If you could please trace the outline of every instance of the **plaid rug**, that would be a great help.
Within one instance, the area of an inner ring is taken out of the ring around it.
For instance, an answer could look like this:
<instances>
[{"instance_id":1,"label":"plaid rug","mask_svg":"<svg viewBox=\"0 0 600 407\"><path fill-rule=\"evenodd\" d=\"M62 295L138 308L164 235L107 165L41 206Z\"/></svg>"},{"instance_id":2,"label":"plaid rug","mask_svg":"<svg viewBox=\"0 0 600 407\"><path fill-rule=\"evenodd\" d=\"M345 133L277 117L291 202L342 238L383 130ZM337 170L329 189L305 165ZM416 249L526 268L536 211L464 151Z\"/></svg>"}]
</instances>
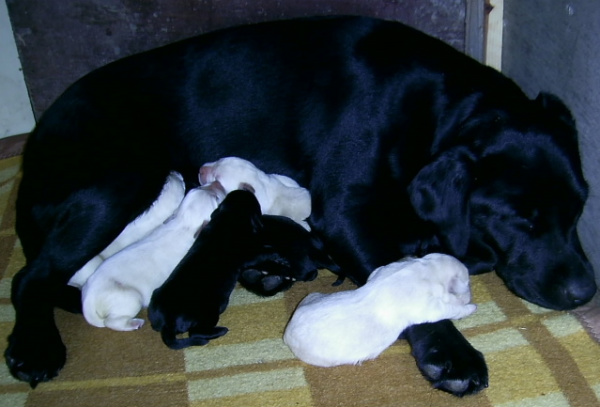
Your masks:
<instances>
[{"instance_id":1,"label":"plaid rug","mask_svg":"<svg viewBox=\"0 0 600 407\"><path fill-rule=\"evenodd\" d=\"M320 368L307 365L294 358L281 339L287 321L299 301L311 291L330 292L355 288L350 282L334 288L330 285L337 277L323 270L318 279L309 283L298 283L291 290L271 298L260 298L239 287L235 290L229 307L222 316L220 324L229 328L229 333L205 346L176 351L165 348L158 334L147 325L135 332L118 332L88 326L82 316L56 310L56 318L68 352L67 364L56 380L41 384L34 390L10 376L4 364L0 364L0 407L42 406L47 407L94 406L192 407L349 406L490 406L505 407L528 406L574 406L588 407L600 405L600 345L588 334L589 323L582 323L582 316L598 313L599 306L595 303L573 313L546 310L522 301L508 291L496 275L489 273L472 278L473 299L479 310L456 324L475 347L484 353L490 372L490 387L479 394L460 399L433 389L418 371L406 342L398 341L377 359L358 366ZM0 160L0 336L4 349L15 318L10 299L10 281L24 263L23 253L14 232L14 203L19 177L20 156Z\"/></svg>"}]
</instances>

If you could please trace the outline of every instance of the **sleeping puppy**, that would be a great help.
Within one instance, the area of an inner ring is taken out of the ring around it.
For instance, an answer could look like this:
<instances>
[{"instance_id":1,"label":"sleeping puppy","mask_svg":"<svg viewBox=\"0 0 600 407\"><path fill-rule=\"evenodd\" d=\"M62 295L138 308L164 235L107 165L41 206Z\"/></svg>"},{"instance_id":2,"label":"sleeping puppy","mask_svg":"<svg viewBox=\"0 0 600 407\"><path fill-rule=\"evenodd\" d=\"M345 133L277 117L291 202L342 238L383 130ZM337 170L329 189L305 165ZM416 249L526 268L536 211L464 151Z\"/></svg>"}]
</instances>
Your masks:
<instances>
[{"instance_id":1,"label":"sleeping puppy","mask_svg":"<svg viewBox=\"0 0 600 407\"><path fill-rule=\"evenodd\" d=\"M142 239L160 225L175 212L183 200L185 193L185 184L182 176L176 172L171 172L168 177L162 190L159 196L149 209L139 216L124 229L114 241L99 254L93 258L70 279L68 284L74 287L81 288L92 274L100 265L104 260L133 243Z\"/></svg>"},{"instance_id":2,"label":"sleeping puppy","mask_svg":"<svg viewBox=\"0 0 600 407\"><path fill-rule=\"evenodd\" d=\"M206 186L193 189L189 191L174 214L142 240L136 242L108 258L89 278L82 288L82 301L84 318L92 325L122 331L138 330L143 324L145 320L135 317L143 307L148 306L153 290L162 284L191 247L200 229L209 219L212 212L216 209L224 194L218 181Z\"/></svg>"},{"instance_id":3,"label":"sleeping puppy","mask_svg":"<svg viewBox=\"0 0 600 407\"><path fill-rule=\"evenodd\" d=\"M311 215L311 200L309 191L299 186L297 182L290 178L279 174L266 174L249 161L236 157L225 157L215 162L207 163L200 168L199 179L201 185L218 180L224 188L227 193L237 189L241 182L251 185L258 200L263 214L287 216L300 224L309 231L311 229L305 220Z\"/></svg>"},{"instance_id":4,"label":"sleeping puppy","mask_svg":"<svg viewBox=\"0 0 600 407\"><path fill-rule=\"evenodd\" d=\"M458 319L474 313L476 306L470 303L469 275L466 267L456 259L447 255L434 253L421 258L410 258L381 267L373 271L365 285L355 290L338 292L331 294L311 293L300 302L284 333L284 341L298 358L309 364L326 367L348 364L359 364L363 361L375 358L395 341L404 329L411 325L448 319Z\"/></svg>"},{"instance_id":5,"label":"sleeping puppy","mask_svg":"<svg viewBox=\"0 0 600 407\"><path fill-rule=\"evenodd\" d=\"M261 215L260 206L255 196L249 190L236 190L229 194L215 212L186 256L163 285L155 290L149 305L148 316L154 329L160 331L164 343L174 350L195 345L203 345L227 332L227 328L216 326L220 315L227 307L230 295L238 279L253 291L262 295L272 295L290 287L294 281L307 281L315 278L319 269L329 267L335 270L336 266L322 250L322 246L318 240L291 219L281 216ZM176 336L188 332L190 336L183 338Z\"/></svg>"}]
</instances>

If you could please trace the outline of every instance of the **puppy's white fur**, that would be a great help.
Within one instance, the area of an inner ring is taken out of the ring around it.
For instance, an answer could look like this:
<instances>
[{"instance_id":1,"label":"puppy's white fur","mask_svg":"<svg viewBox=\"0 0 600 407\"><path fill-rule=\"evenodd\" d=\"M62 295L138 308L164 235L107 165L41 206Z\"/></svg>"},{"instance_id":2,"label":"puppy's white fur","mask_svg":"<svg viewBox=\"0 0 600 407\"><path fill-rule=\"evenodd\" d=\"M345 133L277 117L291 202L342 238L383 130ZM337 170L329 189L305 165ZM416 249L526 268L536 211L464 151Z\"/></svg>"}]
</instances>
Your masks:
<instances>
[{"instance_id":1,"label":"puppy's white fur","mask_svg":"<svg viewBox=\"0 0 600 407\"><path fill-rule=\"evenodd\" d=\"M148 307L153 291L165 281L191 247L199 230L210 218L211 214L225 195L218 183L212 183L207 186L190 190L175 213L143 239L132 244L105 260L89 278L82 289L83 314L90 325L124 331L139 329L145 321L135 317L143 307Z\"/></svg>"},{"instance_id":2,"label":"puppy's white fur","mask_svg":"<svg viewBox=\"0 0 600 407\"><path fill-rule=\"evenodd\" d=\"M99 254L93 258L72 277L68 284L77 288L81 288L103 261L133 243L140 240L149 234L175 212L183 200L185 193L185 184L182 176L176 172L172 172L168 177L162 190L159 196L149 209L139 216L124 229L114 241Z\"/></svg>"},{"instance_id":3,"label":"puppy's white fur","mask_svg":"<svg viewBox=\"0 0 600 407\"><path fill-rule=\"evenodd\" d=\"M217 161L204 164L199 170L199 180L201 185L218 180L223 186L227 193L240 188L241 183L249 184L253 188L263 214L286 216L294 220L306 229L311 230L306 220L311 214L311 199L309 191L287 176L276 174L266 174L249 161L236 157L226 157Z\"/></svg>"},{"instance_id":4,"label":"puppy's white fur","mask_svg":"<svg viewBox=\"0 0 600 407\"><path fill-rule=\"evenodd\" d=\"M402 331L410 325L447 319L456 319L464 317L475 311L476 306L470 303L469 273L463 264L451 256L434 253L421 258L410 258L381 267L374 271L365 285L355 290L338 292L331 294L312 293L300 302L284 333L284 341L298 358L309 364L326 367L348 364L358 364L365 360L374 359L397 339Z\"/></svg>"}]
</instances>

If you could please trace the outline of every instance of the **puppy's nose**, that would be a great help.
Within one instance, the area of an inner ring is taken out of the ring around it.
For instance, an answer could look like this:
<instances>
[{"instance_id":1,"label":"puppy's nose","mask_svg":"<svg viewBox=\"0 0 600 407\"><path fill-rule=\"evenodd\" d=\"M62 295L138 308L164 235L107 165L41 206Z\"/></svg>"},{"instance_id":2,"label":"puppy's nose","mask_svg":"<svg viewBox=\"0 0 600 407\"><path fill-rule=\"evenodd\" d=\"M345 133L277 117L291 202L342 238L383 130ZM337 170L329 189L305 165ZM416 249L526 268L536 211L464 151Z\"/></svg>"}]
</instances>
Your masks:
<instances>
[{"instance_id":1,"label":"puppy's nose","mask_svg":"<svg viewBox=\"0 0 600 407\"><path fill-rule=\"evenodd\" d=\"M205 166L200 167L198 176L200 184L203 185L207 183L208 183L209 177L211 173L211 169L209 166L203 165Z\"/></svg>"}]
</instances>

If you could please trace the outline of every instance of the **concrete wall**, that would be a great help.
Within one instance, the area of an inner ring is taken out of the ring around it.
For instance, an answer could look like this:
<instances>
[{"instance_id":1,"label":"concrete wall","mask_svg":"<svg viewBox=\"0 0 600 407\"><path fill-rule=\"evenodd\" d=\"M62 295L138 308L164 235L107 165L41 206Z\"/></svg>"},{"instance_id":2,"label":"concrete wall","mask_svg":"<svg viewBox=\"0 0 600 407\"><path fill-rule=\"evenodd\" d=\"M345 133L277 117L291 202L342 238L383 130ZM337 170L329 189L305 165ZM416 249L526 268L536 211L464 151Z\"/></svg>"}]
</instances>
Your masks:
<instances>
[{"instance_id":1,"label":"concrete wall","mask_svg":"<svg viewBox=\"0 0 600 407\"><path fill-rule=\"evenodd\" d=\"M347 14L371 16L402 21L442 39L460 50L464 50L465 32L466 0L258 0L251 2L244 0L146 0L142 1L114 0L6 0L15 35L19 40L17 44L35 114L37 118L64 89L81 76L98 67L119 58L194 35L229 26L262 21L313 15ZM467 0L475 4L484 0Z\"/></svg>"},{"instance_id":2,"label":"concrete wall","mask_svg":"<svg viewBox=\"0 0 600 407\"><path fill-rule=\"evenodd\" d=\"M598 130L600 126L600 1L594 0L526 0L504 0L504 26L502 71L520 84L529 95L534 96L541 90L552 92L562 98L571 109L577 121L580 134L580 145L585 175L591 187L591 194L578 228L586 252L594 265L599 282L600 278L600 137Z\"/></svg>"}]
</instances>

